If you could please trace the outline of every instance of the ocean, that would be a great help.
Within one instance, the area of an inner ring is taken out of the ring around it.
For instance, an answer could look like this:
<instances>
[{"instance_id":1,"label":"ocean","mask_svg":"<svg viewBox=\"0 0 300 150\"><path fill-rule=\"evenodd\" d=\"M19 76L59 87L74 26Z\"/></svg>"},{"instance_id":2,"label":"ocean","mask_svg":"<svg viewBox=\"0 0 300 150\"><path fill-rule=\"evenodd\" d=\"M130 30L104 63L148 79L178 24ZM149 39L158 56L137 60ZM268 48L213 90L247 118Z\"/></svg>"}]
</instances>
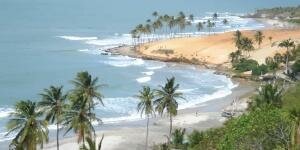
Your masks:
<instances>
[{"instance_id":1,"label":"ocean","mask_svg":"<svg viewBox=\"0 0 300 150\"><path fill-rule=\"evenodd\" d=\"M9 113L13 111L13 105L19 100L31 100L38 101L40 98L38 94L51 85L63 85L66 92L72 88L70 82L79 71L88 71L95 77L99 77L101 83L107 85L101 91L105 97L103 101L106 107L96 106L96 113L106 124L141 119L136 110L137 100L135 96L144 84L155 88L163 84L168 77L176 76L176 82L180 84L180 91L185 94L185 100L180 101L180 109L191 107L203 102L228 95L236 85L227 77L214 74L213 70L202 70L190 65L183 65L138 59L122 56L101 56L101 50L125 44L131 44L132 40L129 31L138 24L150 19L153 11L157 11L161 14L177 15L179 11L195 15L195 23L211 18L213 12L218 12L220 16L214 32L264 28L264 25L251 19L242 18L238 16L254 11L258 8L264 8L276 6L294 6L300 4L298 0L254 0L250 1L244 0L212 0L208 1L202 0L192 0L188 1L180 0L149 1L145 0L91 0L87 1L77 0L0 0L0 142L5 143L13 136L4 136L6 132L5 125L8 120ZM191 28L184 32L195 35L206 34L206 30L199 34ZM225 18L229 20L229 25L223 26L221 22Z\"/></svg>"}]
</instances>

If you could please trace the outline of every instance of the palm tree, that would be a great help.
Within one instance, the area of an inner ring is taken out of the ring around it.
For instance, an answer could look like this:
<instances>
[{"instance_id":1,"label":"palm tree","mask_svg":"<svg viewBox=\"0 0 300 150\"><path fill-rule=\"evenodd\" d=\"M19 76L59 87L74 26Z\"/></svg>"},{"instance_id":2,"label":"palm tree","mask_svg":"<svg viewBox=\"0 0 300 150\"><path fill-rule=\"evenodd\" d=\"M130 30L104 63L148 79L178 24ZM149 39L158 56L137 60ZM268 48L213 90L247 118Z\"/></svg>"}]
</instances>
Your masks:
<instances>
[{"instance_id":1,"label":"palm tree","mask_svg":"<svg viewBox=\"0 0 300 150\"><path fill-rule=\"evenodd\" d=\"M157 11L154 11L152 14L153 17L157 18L159 14L158 13Z\"/></svg>"},{"instance_id":2,"label":"palm tree","mask_svg":"<svg viewBox=\"0 0 300 150\"><path fill-rule=\"evenodd\" d=\"M250 38L246 37L242 37L240 41L240 49L248 53L249 56L250 54L250 52L254 50L253 42Z\"/></svg>"},{"instance_id":3,"label":"palm tree","mask_svg":"<svg viewBox=\"0 0 300 150\"><path fill-rule=\"evenodd\" d=\"M77 143L82 142L82 147L85 148L85 138L87 137L91 137L92 133L94 133L94 137L96 137L95 135L95 131L93 126L91 120L95 120L100 121L100 119L96 118L95 114L90 112L89 109L88 105L87 98L82 95L79 95L71 97L72 101L72 104L69 110L67 110L64 114L64 123L63 123L67 128L66 132L64 133L66 134L71 130L73 130L75 134L76 134L78 138Z\"/></svg>"},{"instance_id":4,"label":"palm tree","mask_svg":"<svg viewBox=\"0 0 300 150\"><path fill-rule=\"evenodd\" d=\"M207 22L207 27L209 30L209 36L210 34L211 30L214 26L215 28L215 23L210 21L209 19Z\"/></svg>"},{"instance_id":5,"label":"palm tree","mask_svg":"<svg viewBox=\"0 0 300 150\"><path fill-rule=\"evenodd\" d=\"M197 27L197 31L200 32L203 28L203 24L200 22L195 26Z\"/></svg>"},{"instance_id":6,"label":"palm tree","mask_svg":"<svg viewBox=\"0 0 300 150\"><path fill-rule=\"evenodd\" d=\"M67 96L65 93L64 95L62 89L63 87L62 86L58 87L50 86L50 88L48 89L44 89L44 93L40 94L42 96L42 100L37 104L41 107L45 114L45 120L49 121L50 123L54 123L56 122L57 131L56 135L57 145L57 150L59 150L59 126L62 121L63 118L62 117L65 107L65 101Z\"/></svg>"},{"instance_id":7,"label":"palm tree","mask_svg":"<svg viewBox=\"0 0 300 150\"><path fill-rule=\"evenodd\" d=\"M281 107L282 103L282 94L283 90L278 84L274 83L266 83L266 84L260 87L258 91L258 95L255 99L256 106L260 107L266 104L272 105L277 107Z\"/></svg>"},{"instance_id":8,"label":"palm tree","mask_svg":"<svg viewBox=\"0 0 300 150\"><path fill-rule=\"evenodd\" d=\"M17 132L17 134L10 145L10 148L15 149L36 150L38 144L42 148L45 141L48 142L48 134L47 121L41 119L43 115L42 111L37 108L37 104L34 102L28 100L26 101L21 101L17 102L15 106L15 111L11 114L11 118L7 124L7 129L9 130L7 134L11 134L12 133Z\"/></svg>"},{"instance_id":9,"label":"palm tree","mask_svg":"<svg viewBox=\"0 0 300 150\"><path fill-rule=\"evenodd\" d=\"M255 40L258 44L260 49L261 44L263 41L263 40L265 37L262 32L263 31L257 31L255 34Z\"/></svg>"},{"instance_id":10,"label":"palm tree","mask_svg":"<svg viewBox=\"0 0 300 150\"><path fill-rule=\"evenodd\" d=\"M270 44L272 44L272 40L273 38L274 37L270 36L268 38L270 42Z\"/></svg>"},{"instance_id":11,"label":"palm tree","mask_svg":"<svg viewBox=\"0 0 300 150\"><path fill-rule=\"evenodd\" d=\"M239 50L235 51L237 52L233 52L229 54L230 60L231 58L231 63L237 62L240 58L241 56L241 51Z\"/></svg>"},{"instance_id":12,"label":"palm tree","mask_svg":"<svg viewBox=\"0 0 300 150\"><path fill-rule=\"evenodd\" d=\"M169 137L170 138L171 137L172 129L172 118L177 115L178 101L177 103L178 98L182 98L182 93L177 92L178 88L179 88L179 84L175 84L175 78L173 77L169 79L168 78L166 84L163 86L159 86L162 88L158 90L156 90L156 94L158 98L154 101L155 106L156 104L156 109L160 115L163 115L165 109L169 116L170 122ZM169 143L170 143L170 139L169 139Z\"/></svg>"},{"instance_id":13,"label":"palm tree","mask_svg":"<svg viewBox=\"0 0 300 150\"><path fill-rule=\"evenodd\" d=\"M290 39L286 40L283 40L285 41L280 42L278 46L284 48L286 48L286 74L289 74L289 65L288 67L289 63L289 50L291 47L295 47L295 45L294 41L293 41Z\"/></svg>"},{"instance_id":14,"label":"palm tree","mask_svg":"<svg viewBox=\"0 0 300 150\"><path fill-rule=\"evenodd\" d=\"M213 15L213 20L217 20L218 19L218 15L219 14L215 13Z\"/></svg>"},{"instance_id":15,"label":"palm tree","mask_svg":"<svg viewBox=\"0 0 300 150\"><path fill-rule=\"evenodd\" d=\"M226 19L225 18L222 22L224 26L225 24L225 26L229 24L228 20ZM225 33L225 28L224 31Z\"/></svg>"},{"instance_id":16,"label":"palm tree","mask_svg":"<svg viewBox=\"0 0 300 150\"><path fill-rule=\"evenodd\" d=\"M102 144L104 137L104 135L102 135L102 139L101 137L99 144L98 143L98 148L95 140L94 142L91 138L87 137L86 138L87 143L88 145L88 149L87 147L83 147L79 150L101 150Z\"/></svg>"},{"instance_id":17,"label":"palm tree","mask_svg":"<svg viewBox=\"0 0 300 150\"><path fill-rule=\"evenodd\" d=\"M179 147L183 145L185 132L187 130L183 129L179 128L180 129L175 129L173 133L172 134L172 139L171 137L172 143L175 147L176 148L181 148Z\"/></svg>"},{"instance_id":18,"label":"palm tree","mask_svg":"<svg viewBox=\"0 0 300 150\"><path fill-rule=\"evenodd\" d=\"M188 18L189 21L193 22L194 20L194 15L192 14L190 14Z\"/></svg>"},{"instance_id":19,"label":"palm tree","mask_svg":"<svg viewBox=\"0 0 300 150\"><path fill-rule=\"evenodd\" d=\"M235 45L238 49L239 51L241 47L241 44L242 34L238 29L234 34L234 38L233 39L235 43Z\"/></svg>"},{"instance_id":20,"label":"palm tree","mask_svg":"<svg viewBox=\"0 0 300 150\"><path fill-rule=\"evenodd\" d=\"M138 113L139 112L141 112L141 117L144 114L147 118L147 122L146 139L146 145L145 149L147 150L148 148L148 140L149 122L149 118L154 114L155 114L153 107L154 92L148 86L144 86L143 88L144 89L140 91L138 97L140 101L137 106Z\"/></svg>"}]
</instances>

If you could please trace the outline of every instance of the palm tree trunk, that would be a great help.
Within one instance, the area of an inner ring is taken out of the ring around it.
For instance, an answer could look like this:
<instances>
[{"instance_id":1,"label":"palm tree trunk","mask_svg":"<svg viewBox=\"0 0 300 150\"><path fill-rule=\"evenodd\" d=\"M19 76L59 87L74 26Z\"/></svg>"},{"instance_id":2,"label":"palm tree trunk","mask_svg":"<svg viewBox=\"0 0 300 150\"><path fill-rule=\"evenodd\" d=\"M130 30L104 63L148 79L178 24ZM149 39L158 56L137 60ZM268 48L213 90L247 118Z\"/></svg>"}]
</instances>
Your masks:
<instances>
[{"instance_id":1,"label":"palm tree trunk","mask_svg":"<svg viewBox=\"0 0 300 150\"><path fill-rule=\"evenodd\" d=\"M147 115L147 125L146 138L146 145L145 149L147 150L148 148L148 140L149 126L149 115Z\"/></svg>"},{"instance_id":2,"label":"palm tree trunk","mask_svg":"<svg viewBox=\"0 0 300 150\"><path fill-rule=\"evenodd\" d=\"M286 61L286 74L288 74L288 70L289 56L288 57L289 53L288 48L287 51L286 58L287 56Z\"/></svg>"},{"instance_id":3,"label":"palm tree trunk","mask_svg":"<svg viewBox=\"0 0 300 150\"><path fill-rule=\"evenodd\" d=\"M57 123L57 128L56 139L57 141L56 140L57 144L57 150L59 150L59 123Z\"/></svg>"},{"instance_id":4,"label":"palm tree trunk","mask_svg":"<svg viewBox=\"0 0 300 150\"><path fill-rule=\"evenodd\" d=\"M168 142L170 145L171 140L172 128L172 115L170 113L170 124L169 135Z\"/></svg>"}]
</instances>

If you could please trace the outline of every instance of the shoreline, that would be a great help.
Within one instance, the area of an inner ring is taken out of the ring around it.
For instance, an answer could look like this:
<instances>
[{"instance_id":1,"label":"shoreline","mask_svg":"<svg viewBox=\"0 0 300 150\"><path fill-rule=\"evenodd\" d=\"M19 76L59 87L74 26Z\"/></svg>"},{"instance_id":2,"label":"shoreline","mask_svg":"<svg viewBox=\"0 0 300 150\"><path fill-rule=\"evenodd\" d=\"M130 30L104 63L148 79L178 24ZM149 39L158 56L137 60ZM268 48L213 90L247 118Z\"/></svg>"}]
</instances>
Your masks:
<instances>
[{"instance_id":1,"label":"shoreline","mask_svg":"<svg viewBox=\"0 0 300 150\"><path fill-rule=\"evenodd\" d=\"M178 115L173 119L174 128L186 128L188 133L195 129L202 130L222 126L226 119L220 115L224 109L225 110L232 109L231 104L234 100L238 99L238 107L241 115L247 108L247 102L249 101L249 97L254 94L257 86L258 86L256 82L239 78L235 78L233 74L229 68L223 64L219 65L205 62L199 62L195 63L187 59L184 61L179 61L172 58L155 56L156 55L148 55L139 51L134 51L131 46L124 46L110 49L109 52L113 54L119 54L125 56L147 60L153 60L167 62L171 62L192 65L200 69L211 69L216 71L215 73L229 77L235 84L238 83L239 85L231 90L232 93L224 97L214 99L199 104L194 107L186 108L178 111ZM111 125L112 124L107 124L96 127L97 135L97 140L99 141L102 134L106 135L103 142L103 149L110 150L121 150L125 147L128 149L144 149L145 119L140 119L142 120L134 121L122 122ZM159 143L166 142L165 134L168 134L168 118L164 117L159 117L150 119L149 144L150 147L155 143ZM76 141L76 137L72 136L72 137L61 139L61 148L74 149L80 148ZM54 140L53 142L48 143L44 149L51 150L56 149ZM267 27L262 30L272 30L275 28ZM174 39L167 39L157 42L163 42ZM198 37L186 37L189 38L200 38ZM183 37L178 39L184 39Z\"/></svg>"},{"instance_id":2,"label":"shoreline","mask_svg":"<svg viewBox=\"0 0 300 150\"><path fill-rule=\"evenodd\" d=\"M187 132L190 132L195 129L200 130L205 130L211 128L218 127L222 126L226 119L221 116L222 111L230 106L233 100L239 98L238 104L239 103L238 107L243 111L247 107L243 107L247 101L249 96L252 95L256 88L256 82L241 81L233 80L234 83L240 83L237 87L233 88L231 94L224 97L219 98L215 99L199 104L194 107L186 108L178 111L178 115L173 119L174 128L186 128ZM125 146L127 150L128 149L143 149L144 147L146 119L142 119L137 121L122 122L115 124L106 124L96 127L97 137L97 141L104 134L105 136L103 142L103 149L108 150L122 150ZM165 135L168 133L169 121L166 115L162 117L158 116L155 118L150 119L149 130L149 146L166 141ZM61 138L60 143L61 149L78 149L80 145L77 144L77 140L74 136ZM52 141L44 146L44 150L56 150L56 141Z\"/></svg>"}]
</instances>

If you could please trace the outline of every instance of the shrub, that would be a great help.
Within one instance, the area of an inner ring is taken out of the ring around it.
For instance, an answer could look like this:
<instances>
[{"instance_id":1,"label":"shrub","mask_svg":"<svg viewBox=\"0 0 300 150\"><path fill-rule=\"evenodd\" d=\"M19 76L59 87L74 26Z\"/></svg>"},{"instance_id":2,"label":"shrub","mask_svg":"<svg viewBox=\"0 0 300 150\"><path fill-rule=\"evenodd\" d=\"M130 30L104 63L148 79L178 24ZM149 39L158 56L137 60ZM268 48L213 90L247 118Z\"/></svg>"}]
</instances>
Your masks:
<instances>
[{"instance_id":1,"label":"shrub","mask_svg":"<svg viewBox=\"0 0 300 150\"><path fill-rule=\"evenodd\" d=\"M264 74L266 74L268 71L268 66L263 64L262 65L255 67L252 69L252 75L254 75L258 76Z\"/></svg>"},{"instance_id":2,"label":"shrub","mask_svg":"<svg viewBox=\"0 0 300 150\"><path fill-rule=\"evenodd\" d=\"M258 66L258 62L256 61L255 60L242 58L239 62L233 64L233 67L237 70L241 72L249 71Z\"/></svg>"},{"instance_id":3,"label":"shrub","mask_svg":"<svg viewBox=\"0 0 300 150\"><path fill-rule=\"evenodd\" d=\"M294 73L296 73L300 72L300 60L298 60L292 65L292 69Z\"/></svg>"}]
</instances>

